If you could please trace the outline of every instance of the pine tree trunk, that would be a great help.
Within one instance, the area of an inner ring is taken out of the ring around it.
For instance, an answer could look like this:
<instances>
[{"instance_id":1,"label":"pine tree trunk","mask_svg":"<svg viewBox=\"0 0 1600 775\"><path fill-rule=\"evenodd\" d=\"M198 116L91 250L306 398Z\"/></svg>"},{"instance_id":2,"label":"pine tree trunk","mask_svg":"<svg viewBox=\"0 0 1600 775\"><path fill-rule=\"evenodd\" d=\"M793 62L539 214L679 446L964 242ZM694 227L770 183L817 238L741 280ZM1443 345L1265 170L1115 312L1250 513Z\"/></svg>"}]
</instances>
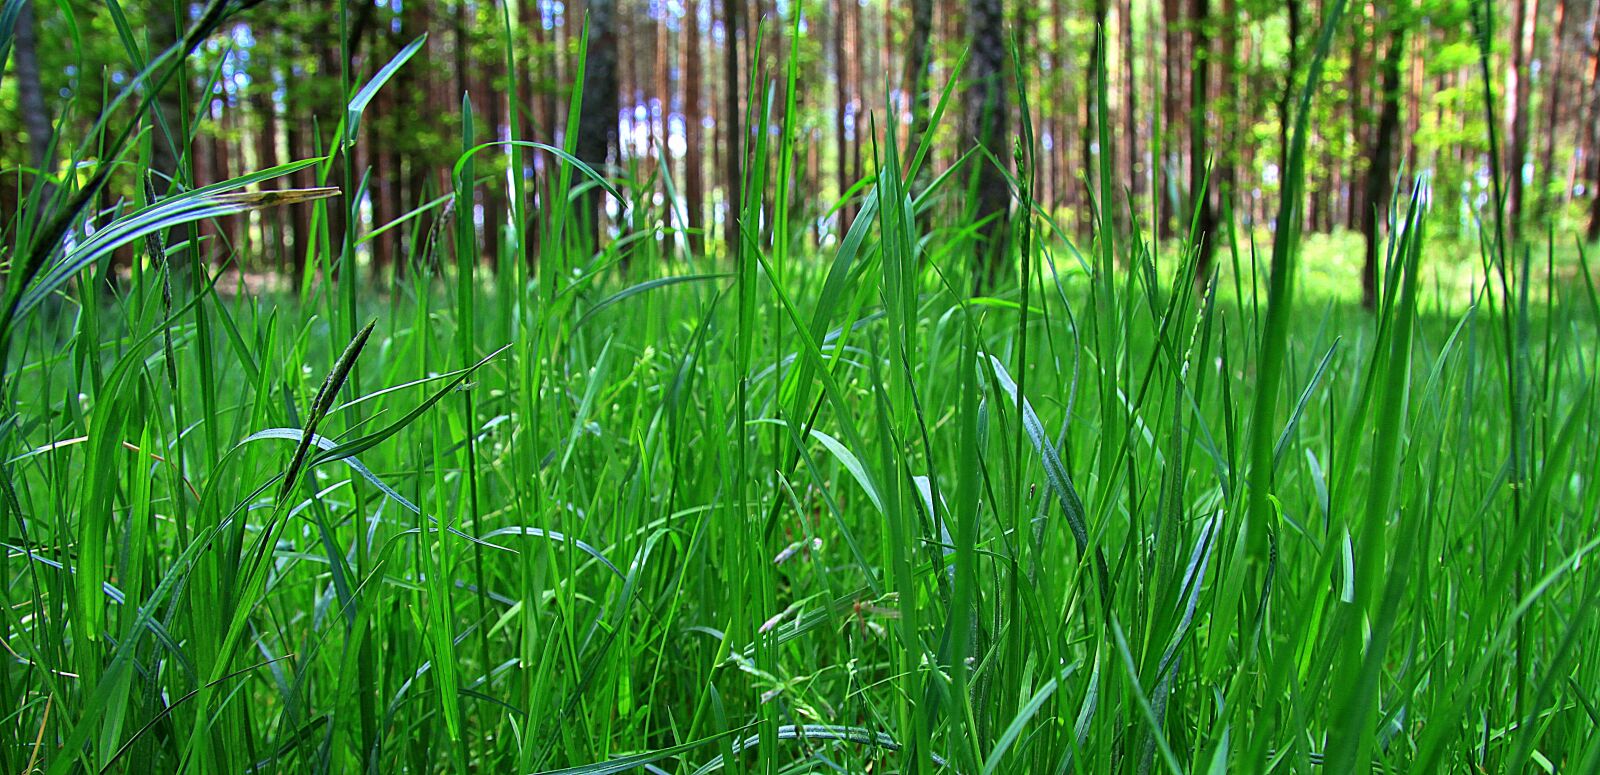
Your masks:
<instances>
[{"instance_id":1,"label":"pine tree trunk","mask_svg":"<svg viewBox=\"0 0 1600 775\"><path fill-rule=\"evenodd\" d=\"M905 88L910 98L910 109L912 120L908 147L910 151L909 157L913 159L921 145L929 126L929 48L933 22L933 0L912 0L912 28L906 65ZM923 173L913 185L926 180L927 176Z\"/></svg>"},{"instance_id":2,"label":"pine tree trunk","mask_svg":"<svg viewBox=\"0 0 1600 775\"><path fill-rule=\"evenodd\" d=\"M1301 0L1287 0L1286 8L1288 22L1287 37L1287 57L1284 82L1278 101L1279 127L1279 155L1278 166L1281 172L1287 165L1289 134L1298 76L1299 56L1299 42L1301 22Z\"/></svg>"},{"instance_id":3,"label":"pine tree trunk","mask_svg":"<svg viewBox=\"0 0 1600 775\"><path fill-rule=\"evenodd\" d=\"M1515 11L1512 66L1507 73L1509 83L1506 92L1508 99L1507 114L1510 120L1509 139L1503 173L1509 178L1505 211L1512 240L1520 236L1525 195L1524 168L1527 158L1529 139L1529 114L1528 105L1531 94L1531 69L1534 41L1537 35L1538 17L1538 0L1518 0Z\"/></svg>"},{"instance_id":4,"label":"pine tree trunk","mask_svg":"<svg viewBox=\"0 0 1600 775\"><path fill-rule=\"evenodd\" d=\"M1160 239L1172 239L1184 218L1181 196L1175 195L1177 185L1174 179L1179 151L1179 136L1174 129L1180 125L1182 69L1185 65L1182 55L1182 32L1183 18L1179 0L1163 0L1164 47L1163 100L1160 137L1161 155L1156 159L1158 188L1158 235Z\"/></svg>"},{"instance_id":5,"label":"pine tree trunk","mask_svg":"<svg viewBox=\"0 0 1600 775\"><path fill-rule=\"evenodd\" d=\"M1553 186L1556 172L1557 135L1560 124L1566 68L1564 39L1566 35L1568 18L1567 0L1557 0L1553 13L1550 52L1547 62L1549 89L1545 99L1546 109L1544 132L1544 143L1538 178L1541 182L1538 200L1539 215L1541 220L1549 216L1565 199L1567 192L1556 193Z\"/></svg>"},{"instance_id":6,"label":"pine tree trunk","mask_svg":"<svg viewBox=\"0 0 1600 775\"><path fill-rule=\"evenodd\" d=\"M840 197L844 197L852 184L851 167L849 163L850 139L849 125L852 95L850 89L849 69L847 47L849 43L849 20L848 5L853 0L836 0L837 11L833 19L836 98L836 126L837 184ZM851 207L842 204L839 209L839 222L837 238L841 240L848 231L852 218Z\"/></svg>"},{"instance_id":7,"label":"pine tree trunk","mask_svg":"<svg viewBox=\"0 0 1600 775\"><path fill-rule=\"evenodd\" d=\"M1365 206L1362 217L1365 240L1365 256L1362 271L1362 304L1369 310L1374 308L1377 296L1377 274L1382 253L1380 249L1380 229L1386 220L1387 209L1391 198L1395 141L1399 126L1400 85L1401 67L1407 47L1405 37L1404 20L1399 20L1396 25L1390 45L1382 65L1382 86L1380 115L1373 137L1365 183Z\"/></svg>"},{"instance_id":8,"label":"pine tree trunk","mask_svg":"<svg viewBox=\"0 0 1600 775\"><path fill-rule=\"evenodd\" d=\"M509 163L509 155L504 145L484 150L480 156L497 174L482 187L484 203L484 250L492 267L498 270L501 266L501 248L507 223L509 207L506 176L499 173L499 165ZM507 139L504 131L508 114L506 93L497 83L505 73L504 52L496 51L479 64L481 89L485 96L484 141L501 141ZM491 5L491 14L497 17L502 13ZM400 213L397 208L392 211L396 216ZM392 193L386 185L384 193ZM386 159L381 153L379 159Z\"/></svg>"},{"instance_id":9,"label":"pine tree trunk","mask_svg":"<svg viewBox=\"0 0 1600 775\"><path fill-rule=\"evenodd\" d=\"M1596 0L1591 8L1587 66L1589 95L1583 140L1585 144L1584 164L1585 168L1586 193L1590 198L1589 221L1586 234L1586 242L1593 243L1600 240L1600 0Z\"/></svg>"},{"instance_id":10,"label":"pine tree trunk","mask_svg":"<svg viewBox=\"0 0 1600 775\"><path fill-rule=\"evenodd\" d=\"M1375 43L1376 29L1371 36L1366 34L1366 13L1354 20L1355 35L1347 83L1351 136L1355 149L1349 174L1343 177L1344 183L1341 189L1342 200L1338 219L1347 229L1356 230L1363 222L1363 211L1368 206L1361 201L1365 186L1355 186L1359 170L1355 167L1360 150L1371 146L1373 140L1371 132L1373 117L1366 106L1370 105L1370 97L1367 93L1369 60L1369 36Z\"/></svg>"},{"instance_id":11,"label":"pine tree trunk","mask_svg":"<svg viewBox=\"0 0 1600 775\"><path fill-rule=\"evenodd\" d=\"M589 42L576 151L577 157L598 170L605 165L609 150L617 147L619 103L617 65L618 44L614 0L589 0L590 24ZM592 247L598 248L603 230L605 197L591 188L584 196L578 211L581 217L588 218L587 233Z\"/></svg>"},{"instance_id":12,"label":"pine tree trunk","mask_svg":"<svg viewBox=\"0 0 1600 775\"><path fill-rule=\"evenodd\" d=\"M1136 53L1133 26L1133 0L1125 0L1119 11L1121 22L1121 58L1123 82L1122 99L1124 173L1129 191L1130 200L1127 204L1127 211L1130 217L1139 211L1139 202L1145 193L1145 186L1141 173L1138 127L1139 91L1135 67Z\"/></svg>"},{"instance_id":13,"label":"pine tree trunk","mask_svg":"<svg viewBox=\"0 0 1600 775\"><path fill-rule=\"evenodd\" d=\"M723 0L723 15L725 35L724 54L724 76L726 89L723 122L725 128L725 183L726 189L725 240L728 257L733 265L738 265L738 257L742 250L742 232L740 222L742 195L743 157L744 137L740 130L741 121L739 111L741 102L738 33L741 15L741 0Z\"/></svg>"},{"instance_id":14,"label":"pine tree trunk","mask_svg":"<svg viewBox=\"0 0 1600 775\"><path fill-rule=\"evenodd\" d=\"M44 101L40 70L37 59L37 32L32 3L23 3L14 29L15 63L18 97L17 108L22 120L27 139L29 165L47 173L52 165L48 157L53 130L49 112Z\"/></svg>"},{"instance_id":15,"label":"pine tree trunk","mask_svg":"<svg viewBox=\"0 0 1600 775\"><path fill-rule=\"evenodd\" d=\"M1189 119L1190 145L1189 210L1197 221L1198 238L1197 277L1203 279L1208 275L1216 243L1217 219L1206 163L1208 156L1217 156L1210 147L1208 119L1210 94L1211 46L1209 0L1192 0L1190 14L1192 49Z\"/></svg>"},{"instance_id":16,"label":"pine tree trunk","mask_svg":"<svg viewBox=\"0 0 1600 775\"><path fill-rule=\"evenodd\" d=\"M666 230L663 246L664 256L671 257L676 251L676 231L683 227L677 220L677 206L672 197L672 191L678 184L678 179L673 170L670 142L672 95L669 67L669 42L667 26L660 18L654 21L655 39L655 64L654 147L661 178L660 182L663 205L663 225ZM669 178L673 185L667 185Z\"/></svg>"},{"instance_id":17,"label":"pine tree trunk","mask_svg":"<svg viewBox=\"0 0 1600 775\"><path fill-rule=\"evenodd\" d=\"M1008 108L1005 82L1006 54L1003 30L1003 8L1000 0L969 0L968 33L971 47L968 68L968 86L965 95L965 140L986 148L1002 165L1009 156ZM1009 193L1002 171L987 159L980 158L974 162L972 188L976 195L976 219L988 219L980 229L975 275L988 287L994 287L1008 258L1007 252Z\"/></svg>"},{"instance_id":18,"label":"pine tree trunk","mask_svg":"<svg viewBox=\"0 0 1600 775\"><path fill-rule=\"evenodd\" d=\"M702 0L689 0L683 28L684 48L683 110L685 118L686 166L684 186L686 201L686 219L690 234L688 239L692 253L698 256L705 254L704 190L703 127L702 94L703 90L700 27Z\"/></svg>"},{"instance_id":19,"label":"pine tree trunk","mask_svg":"<svg viewBox=\"0 0 1600 775\"><path fill-rule=\"evenodd\" d=\"M1118 202L1099 201L1101 192L1100 169L1097 154L1112 152L1109 147L1101 148L1099 140L1101 114L1110 119L1110 106L1099 104L1098 75L1102 66L1110 67L1106 52L1102 47L1103 41L1109 39L1109 35L1094 34L1084 72L1085 118L1081 143L1082 174L1088 185L1091 200L1098 201L1098 219L1090 218L1088 233L1093 235L1100 226L1114 224L1113 214L1118 208ZM1095 31L1105 30L1109 9L1107 0L1095 0L1093 10Z\"/></svg>"}]
</instances>

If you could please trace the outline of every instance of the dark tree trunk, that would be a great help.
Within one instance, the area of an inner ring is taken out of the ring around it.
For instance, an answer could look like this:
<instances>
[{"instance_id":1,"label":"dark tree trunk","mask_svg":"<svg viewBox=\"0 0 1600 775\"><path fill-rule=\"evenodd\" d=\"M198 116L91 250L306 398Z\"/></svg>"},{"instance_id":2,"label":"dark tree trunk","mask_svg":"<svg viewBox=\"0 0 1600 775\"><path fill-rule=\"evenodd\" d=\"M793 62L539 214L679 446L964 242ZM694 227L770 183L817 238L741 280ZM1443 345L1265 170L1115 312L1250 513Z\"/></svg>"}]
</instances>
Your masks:
<instances>
[{"instance_id":1,"label":"dark tree trunk","mask_svg":"<svg viewBox=\"0 0 1600 775\"><path fill-rule=\"evenodd\" d=\"M1554 9L1550 53L1546 65L1550 87L1545 99L1546 109L1544 132L1544 144L1538 178L1541 182L1538 201L1539 214L1541 219L1549 216L1565 199L1566 193L1556 193L1553 189L1556 171L1556 151L1558 130L1560 123L1565 81L1565 40L1568 18L1567 0L1558 0Z\"/></svg>"},{"instance_id":2,"label":"dark tree trunk","mask_svg":"<svg viewBox=\"0 0 1600 775\"><path fill-rule=\"evenodd\" d=\"M723 0L723 15L725 36L724 57L725 99L724 118L726 148L725 153L726 201L725 240L728 257L736 265L743 246L740 216L742 198L743 154L744 139L740 129L739 107L741 103L740 84L739 48L741 0Z\"/></svg>"},{"instance_id":3,"label":"dark tree trunk","mask_svg":"<svg viewBox=\"0 0 1600 775\"><path fill-rule=\"evenodd\" d=\"M590 24L587 61L585 71L578 137L575 148L577 157L598 170L604 167L609 150L617 146L619 103L617 65L618 40L613 0L589 0ZM588 219L587 232L592 247L598 247L602 228L604 212L604 196L591 188L582 198L578 211L579 217Z\"/></svg>"},{"instance_id":4,"label":"dark tree trunk","mask_svg":"<svg viewBox=\"0 0 1600 775\"><path fill-rule=\"evenodd\" d=\"M506 147L500 146L483 151L480 156L495 173L491 181L483 186L484 214L484 250L492 268L501 268L501 253L509 208L506 178L502 171L509 160ZM506 139L505 131L508 114L506 92L498 83L505 73L504 52L496 51L479 62L480 87L485 94L485 141L501 141ZM491 15L498 18L502 12L491 4ZM393 215L400 215L397 208Z\"/></svg>"},{"instance_id":5,"label":"dark tree trunk","mask_svg":"<svg viewBox=\"0 0 1600 775\"><path fill-rule=\"evenodd\" d=\"M933 0L912 0L912 29L906 66L905 87L909 94L912 120L910 137L907 145L911 150L910 158L914 157L921 144L929 126L929 47L933 23Z\"/></svg>"},{"instance_id":6,"label":"dark tree trunk","mask_svg":"<svg viewBox=\"0 0 1600 775\"><path fill-rule=\"evenodd\" d=\"M159 125L153 127L151 169L155 178L154 186L158 195L167 194L170 182L178 176L179 162L186 150L182 133L184 109L179 91L188 74L186 64L180 66L181 70L157 96L155 106L166 131ZM147 11L152 55L158 54L178 42L182 34L180 22L172 13L172 4L167 0L151 0Z\"/></svg>"},{"instance_id":7,"label":"dark tree trunk","mask_svg":"<svg viewBox=\"0 0 1600 775\"><path fill-rule=\"evenodd\" d=\"M1182 53L1182 34L1183 16L1179 0L1163 0L1164 43L1163 98L1160 138L1160 156L1154 160L1156 166L1158 227L1157 231L1159 239L1171 239L1183 225L1184 211L1181 195L1177 195L1175 177L1181 150L1177 128L1181 111L1183 58Z\"/></svg>"},{"instance_id":8,"label":"dark tree trunk","mask_svg":"<svg viewBox=\"0 0 1600 775\"><path fill-rule=\"evenodd\" d=\"M1522 215L1525 197L1523 171L1527 156L1529 140L1529 114L1528 105L1531 94L1531 66L1533 58L1533 43L1537 35L1538 19L1538 0L1517 0L1513 30L1512 65L1507 74L1511 84L1507 90L1508 104L1507 111L1510 121L1509 140L1504 170L1509 180L1505 210L1511 239L1515 240L1521 233Z\"/></svg>"},{"instance_id":9,"label":"dark tree trunk","mask_svg":"<svg viewBox=\"0 0 1600 775\"><path fill-rule=\"evenodd\" d=\"M1288 47L1284 83L1278 99L1279 129L1279 170L1286 169L1289 143L1289 129L1291 122L1298 74L1299 56L1299 42L1301 22L1301 0L1287 0L1286 7L1288 23L1287 42Z\"/></svg>"},{"instance_id":10,"label":"dark tree trunk","mask_svg":"<svg viewBox=\"0 0 1600 775\"><path fill-rule=\"evenodd\" d=\"M1395 154L1395 142L1399 127L1400 83L1401 67L1406 48L1404 19L1398 19L1389 48L1382 65L1382 84L1381 105L1378 122L1373 138L1365 184L1364 198L1366 203L1362 217L1366 244L1361 278L1363 306L1369 310L1375 306L1377 295L1377 274L1382 252L1380 248L1380 229L1384 222L1392 190Z\"/></svg>"},{"instance_id":11,"label":"dark tree trunk","mask_svg":"<svg viewBox=\"0 0 1600 775\"><path fill-rule=\"evenodd\" d=\"M1588 242L1593 243L1600 240L1600 0L1595 0L1591 9L1587 67L1589 94L1587 114L1585 118L1584 155L1585 177L1588 187L1587 193L1590 197L1589 221L1586 236Z\"/></svg>"},{"instance_id":12,"label":"dark tree trunk","mask_svg":"<svg viewBox=\"0 0 1600 775\"><path fill-rule=\"evenodd\" d=\"M1351 137L1356 153L1372 146L1371 125L1374 119L1370 111L1371 97L1367 92L1368 80L1369 56L1376 56L1375 51L1369 54L1368 45L1370 38L1375 48L1378 31L1375 27L1370 36L1366 32L1366 19L1357 17L1354 25L1355 39L1352 47L1351 64L1347 74L1348 109L1351 121ZM1358 169L1353 160L1340 190L1339 222L1347 229L1356 230L1363 221L1363 211L1369 208L1361 201L1365 186L1359 188L1355 185Z\"/></svg>"},{"instance_id":13,"label":"dark tree trunk","mask_svg":"<svg viewBox=\"0 0 1600 775\"><path fill-rule=\"evenodd\" d=\"M1007 259L1009 193L1003 173L995 164L1004 164L1009 157L1008 108L1005 75L1007 62L1003 30L1003 11L1001 0L969 0L968 32L971 48L968 68L969 82L965 96L965 141L989 149L996 161L980 158L974 162L971 185L975 196L976 218L988 219L979 231L978 258L975 274L991 287L997 280Z\"/></svg>"},{"instance_id":14,"label":"dark tree trunk","mask_svg":"<svg viewBox=\"0 0 1600 775\"><path fill-rule=\"evenodd\" d=\"M1111 147L1100 147L1101 114L1110 119L1110 105L1100 105L1098 81L1101 66L1109 67L1108 55L1103 46L1109 35L1098 34L1105 29L1108 13L1108 0L1095 0L1093 8L1095 31L1088 54L1087 65L1084 69L1085 120L1083 126L1081 149L1082 173L1089 187L1091 201L1099 200L1101 192L1100 170L1097 155L1111 153ZM1119 207L1115 201L1098 201L1098 216L1087 221L1091 237L1101 226L1114 223L1112 215Z\"/></svg>"},{"instance_id":15,"label":"dark tree trunk","mask_svg":"<svg viewBox=\"0 0 1600 775\"><path fill-rule=\"evenodd\" d=\"M44 100L41 76L37 59L37 35L32 3L24 3L17 19L14 36L15 52L15 70L19 101L17 106L27 135L28 163L46 175L51 165L48 156L53 131L50 116Z\"/></svg>"},{"instance_id":16,"label":"dark tree trunk","mask_svg":"<svg viewBox=\"0 0 1600 775\"><path fill-rule=\"evenodd\" d=\"M850 177L851 166L848 162L851 147L849 125L851 99L847 46L850 42L848 32L848 0L837 0L837 13L832 20L834 39L836 102L835 122L837 161L837 184L840 196L844 197L853 182ZM849 228L852 214L849 206L840 204L838 238L842 240Z\"/></svg>"},{"instance_id":17,"label":"dark tree trunk","mask_svg":"<svg viewBox=\"0 0 1600 775\"><path fill-rule=\"evenodd\" d=\"M1589 220L1585 238L1590 244L1600 240L1600 0L1595 0L1591 7L1586 68L1588 81L1588 102L1584 122L1585 129L1580 139L1583 144L1584 179L1586 183L1586 194L1590 197Z\"/></svg>"},{"instance_id":18,"label":"dark tree trunk","mask_svg":"<svg viewBox=\"0 0 1600 775\"><path fill-rule=\"evenodd\" d=\"M1216 243L1217 215L1210 184L1207 178L1206 155L1212 150L1208 138L1208 124L1211 56L1209 0L1192 0L1190 12L1192 47L1189 124L1190 142L1189 211L1196 220L1198 237L1197 276L1202 279L1208 275Z\"/></svg>"},{"instance_id":19,"label":"dark tree trunk","mask_svg":"<svg viewBox=\"0 0 1600 775\"><path fill-rule=\"evenodd\" d=\"M683 30L683 107L686 145L684 190L687 227L689 231L688 241L692 254L703 255L705 250L704 225L704 161L703 157L702 60L699 19L702 5L701 0L691 0L687 7Z\"/></svg>"},{"instance_id":20,"label":"dark tree trunk","mask_svg":"<svg viewBox=\"0 0 1600 775\"><path fill-rule=\"evenodd\" d=\"M1146 192L1141 173L1138 134L1138 124L1139 92L1134 63L1136 59L1133 29L1133 0L1125 0L1120 9L1121 23L1121 54L1124 86L1122 106L1123 130L1123 162L1129 194L1127 209L1129 225L1138 211L1138 203Z\"/></svg>"},{"instance_id":21,"label":"dark tree trunk","mask_svg":"<svg viewBox=\"0 0 1600 775\"><path fill-rule=\"evenodd\" d=\"M670 258L676 251L676 231L681 229L683 224L677 222L677 207L671 195L674 188L679 184L672 168L672 158L669 141L671 128L672 96L669 67L669 42L667 25L658 18L654 23L655 40L654 87L655 95L654 118L654 148L661 177L661 192L663 199L663 226L667 229L663 245L664 254ZM667 185L668 178L672 180L672 186Z\"/></svg>"}]
</instances>

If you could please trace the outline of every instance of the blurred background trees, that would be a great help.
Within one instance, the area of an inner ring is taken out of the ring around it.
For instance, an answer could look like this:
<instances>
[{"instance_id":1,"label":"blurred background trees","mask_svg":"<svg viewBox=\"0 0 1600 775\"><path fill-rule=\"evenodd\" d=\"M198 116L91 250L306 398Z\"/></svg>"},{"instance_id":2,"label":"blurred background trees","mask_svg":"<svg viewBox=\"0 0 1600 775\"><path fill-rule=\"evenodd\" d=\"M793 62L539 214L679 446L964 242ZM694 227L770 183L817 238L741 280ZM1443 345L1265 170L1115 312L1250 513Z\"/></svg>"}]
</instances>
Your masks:
<instances>
[{"instance_id":1,"label":"blurred background trees","mask_svg":"<svg viewBox=\"0 0 1600 775\"><path fill-rule=\"evenodd\" d=\"M575 126L577 155L632 182L629 206L592 195L593 236L616 235L644 224L669 227L673 251L725 252L741 181L746 117L763 110L774 127L784 118L784 67L794 59L800 75L793 120L800 136L788 236L804 250L836 241L858 210L854 184L870 174L889 130L904 147L919 139L944 84L958 77L950 108L931 136L929 177L939 175L987 136L993 159L1010 166L1020 120L1011 49L1021 57L1038 145L1036 196L1067 234L1090 234L1101 153L1110 155L1121 201L1103 203L1117 224L1137 223L1167 239L1196 230L1207 254L1222 244L1221 227L1270 228L1280 179L1285 127L1323 12L1323 0L964 0L814 0L538 0L377 0L351 6L344 45L335 6L308 0L272 0L203 46L180 89L212 97L196 115L182 115L177 88L165 117L174 136L193 122L193 142L171 144L152 127L151 166L169 172L186 153L201 183L323 152L342 113L341 66L357 86L424 31L429 41L374 103L353 159L367 180L359 205L362 261L383 268L414 253L427 228L379 229L451 190L450 170L460 146L462 93L471 94L478 142L519 138L565 146ZM1492 197L1487 128L1467 0L1356 3L1339 33L1313 109L1304 229L1309 233L1382 231L1396 175L1423 172L1434 182L1437 234L1466 236ZM1600 238L1600 59L1596 24L1600 0L1495 0L1495 84L1509 225L1539 235L1549 226ZM136 70L100 2L26 3L0 89L0 205L13 214L35 167L67 175L48 141L53 123L69 138L84 135L106 98ZM512 215L510 175L523 176L530 219L540 209L550 157L500 148L476 156L479 243L491 258ZM308 207L226 220L218 226L245 267L298 270L313 246ZM166 44L187 4L145 0L124 6L148 53ZM976 169L977 213L1000 232L1011 197L999 171ZM567 121L585 16L590 24L588 75L577 122ZM1096 106L1094 65L1106 67L1107 105ZM1112 144L1102 148L1094 121L1103 110ZM344 228L342 207L327 214L335 234ZM306 169L288 183L311 186L314 172ZM966 52L966 73L952 72Z\"/></svg>"}]
</instances>

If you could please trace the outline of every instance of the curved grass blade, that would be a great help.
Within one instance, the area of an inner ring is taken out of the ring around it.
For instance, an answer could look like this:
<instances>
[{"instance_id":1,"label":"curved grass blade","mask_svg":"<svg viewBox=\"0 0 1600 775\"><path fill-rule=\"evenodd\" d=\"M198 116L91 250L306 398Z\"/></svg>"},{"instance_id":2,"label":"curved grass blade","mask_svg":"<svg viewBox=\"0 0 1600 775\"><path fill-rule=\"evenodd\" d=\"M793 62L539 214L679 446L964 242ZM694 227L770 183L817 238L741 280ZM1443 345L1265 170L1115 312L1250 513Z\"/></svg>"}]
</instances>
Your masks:
<instances>
[{"instance_id":1,"label":"curved grass blade","mask_svg":"<svg viewBox=\"0 0 1600 775\"><path fill-rule=\"evenodd\" d=\"M352 98L347 107L346 126L343 141L346 148L351 147L354 143L362 113L377 93L392 77L427 41L429 35L425 32L399 52L375 74L371 80Z\"/></svg>"}]
</instances>

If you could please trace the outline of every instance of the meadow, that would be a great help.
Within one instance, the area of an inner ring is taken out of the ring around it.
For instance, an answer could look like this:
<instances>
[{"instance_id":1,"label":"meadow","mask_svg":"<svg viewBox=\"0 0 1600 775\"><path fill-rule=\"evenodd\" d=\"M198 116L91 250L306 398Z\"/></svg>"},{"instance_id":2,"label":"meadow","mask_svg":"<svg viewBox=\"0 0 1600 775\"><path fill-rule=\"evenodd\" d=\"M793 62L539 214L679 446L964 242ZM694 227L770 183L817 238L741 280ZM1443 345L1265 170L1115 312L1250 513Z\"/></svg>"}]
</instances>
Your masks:
<instances>
[{"instance_id":1,"label":"meadow","mask_svg":"<svg viewBox=\"0 0 1600 775\"><path fill-rule=\"evenodd\" d=\"M513 223L487 263L469 206L480 145L464 138L450 193L391 227L423 231L430 252L381 270L361 235L327 228L331 207L360 222L359 197L324 188L262 192L254 184L307 168L327 177L352 159L340 151L93 214L109 164L34 195L9 218L0 473L1 768L8 772L963 772L1600 772L1599 486L1598 301L1587 246L1563 233L1511 235L1492 211L1467 238L1433 239L1429 179L1408 177L1395 199L1375 310L1351 293L1358 240L1302 237L1297 227L1233 229L1205 271L1193 235L1160 242L1133 219L1102 219L1092 240L1065 233L1031 200L1030 126L1018 128L1014 216L1000 272L985 269L959 173L916 184L924 156L899 136L882 144L851 229L813 250L797 250L789 232L795 134L753 110L742 249L695 256L655 227L590 242L569 199ZM313 274L263 288L195 255L218 248L199 229L208 218L307 207L323 230ZM513 137L511 152L548 159L553 190L610 196L624 214L651 208L627 175L603 174L562 148ZM149 130L99 133L135 171L149 166ZM1305 104L1279 220L1298 221ZM392 70L351 91L350 133Z\"/></svg>"}]
</instances>

